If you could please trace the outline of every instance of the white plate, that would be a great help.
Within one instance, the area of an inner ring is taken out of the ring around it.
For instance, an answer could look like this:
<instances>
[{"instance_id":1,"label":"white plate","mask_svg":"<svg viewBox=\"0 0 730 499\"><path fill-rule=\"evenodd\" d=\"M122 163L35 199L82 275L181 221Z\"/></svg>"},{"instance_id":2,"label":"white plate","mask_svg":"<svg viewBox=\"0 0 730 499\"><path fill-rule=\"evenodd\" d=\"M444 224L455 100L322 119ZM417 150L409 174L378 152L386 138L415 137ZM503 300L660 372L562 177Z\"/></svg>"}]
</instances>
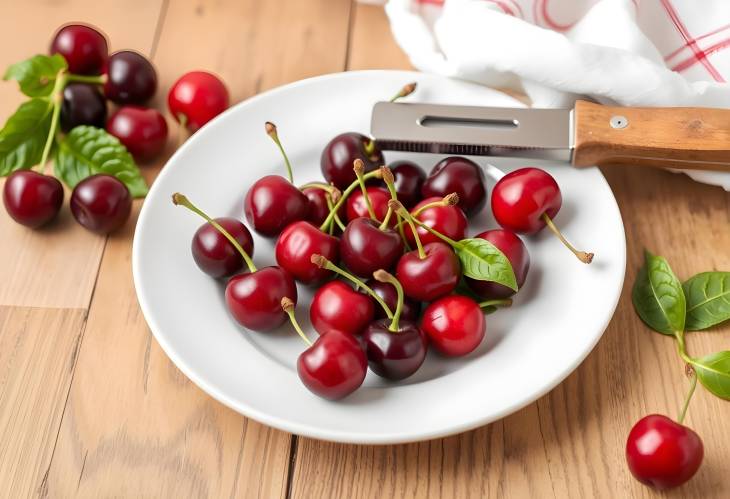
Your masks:
<instances>
[{"instance_id":1,"label":"white plate","mask_svg":"<svg viewBox=\"0 0 730 499\"><path fill-rule=\"evenodd\" d=\"M598 168L577 170L560 163L491 159L506 171L529 163L547 169L561 185L564 201L556 221L576 245L597 253L593 265L582 265L546 231L526 240L532 262L527 281L512 307L489 316L485 343L466 358L448 360L431 353L420 371L403 383L389 384L370 372L362 388L344 400L332 403L312 395L299 381L294 365L304 344L288 326L269 334L249 332L237 326L227 313L223 296L224 285L209 278L195 267L190 251L190 239L202 220L170 202L171 193L181 191L212 216L242 216L243 197L258 177L273 173L285 174L278 150L264 132L264 121L274 121L295 168L296 183L320 179L319 158L323 146L336 134L346 131L368 131L372 103L389 97L405 83L416 80L420 86L412 101L521 107L519 101L480 86L421 73L394 71L365 71L329 75L298 82L256 96L230 109L190 138L170 160L153 185L140 215L134 240L133 271L139 302L153 335L174 363L194 382L213 397L242 414L282 430L326 440L359 443L394 443L429 439L468 430L510 414L545 394L577 367L601 337L617 305L625 270L625 237L621 218L613 195ZM256 236L254 259L260 267L274 263L273 241ZM298 315L310 335L315 335L307 319L312 291L300 285ZM388 161L408 156L429 170L440 157L426 155L385 153ZM469 233L496 226L487 208L476 216Z\"/></svg>"}]
</instances>

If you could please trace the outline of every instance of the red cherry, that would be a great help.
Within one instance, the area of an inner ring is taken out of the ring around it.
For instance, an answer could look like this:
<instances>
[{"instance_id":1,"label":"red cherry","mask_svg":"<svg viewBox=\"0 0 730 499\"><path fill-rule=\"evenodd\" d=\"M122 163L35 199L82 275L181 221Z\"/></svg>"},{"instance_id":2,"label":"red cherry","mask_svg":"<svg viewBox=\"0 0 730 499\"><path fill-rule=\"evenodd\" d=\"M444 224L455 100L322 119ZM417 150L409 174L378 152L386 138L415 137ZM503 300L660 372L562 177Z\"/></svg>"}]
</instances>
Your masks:
<instances>
[{"instance_id":1,"label":"red cherry","mask_svg":"<svg viewBox=\"0 0 730 499\"><path fill-rule=\"evenodd\" d=\"M398 262L396 269L396 276L402 285L406 295L414 300L429 302L452 292L457 286L461 273L460 262L451 247L441 242L435 242L424 245L425 258L421 258L416 250L404 254Z\"/></svg>"},{"instance_id":2,"label":"red cherry","mask_svg":"<svg viewBox=\"0 0 730 499\"><path fill-rule=\"evenodd\" d=\"M380 376L392 380L399 380L407 378L416 372L423 363L427 352L428 341L426 336L416 323L404 320L400 320L396 331L390 331L389 326L391 321L387 319L381 319L371 323L365 330L363 334L363 340L370 369Z\"/></svg>"},{"instance_id":3,"label":"red cherry","mask_svg":"<svg viewBox=\"0 0 730 499\"><path fill-rule=\"evenodd\" d=\"M629 434L626 447L626 456L629 468L636 479L645 484L660 490L680 486L694 476L701 464L704 452L702 440L692 429L675 422L665 416L654 414L643 418L636 423Z\"/></svg>"},{"instance_id":4,"label":"red cherry","mask_svg":"<svg viewBox=\"0 0 730 499\"><path fill-rule=\"evenodd\" d=\"M337 330L358 336L373 319L374 309L372 300L366 295L355 290L341 281L335 280L325 284L317 290L310 306L310 319L313 326L321 335L332 330Z\"/></svg>"},{"instance_id":5,"label":"red cherry","mask_svg":"<svg viewBox=\"0 0 730 499\"><path fill-rule=\"evenodd\" d=\"M245 262L238 251L219 230L209 223L205 223L198 229L193 237L191 247L193 257L198 267L204 272L214 278L229 277L245 269ZM236 240L248 255L253 255L254 244L250 233L244 224L233 218L222 217L214 220L222 227Z\"/></svg>"},{"instance_id":6,"label":"red cherry","mask_svg":"<svg viewBox=\"0 0 730 499\"><path fill-rule=\"evenodd\" d=\"M384 301L391 311L395 311L397 304L397 293L395 288L392 284L371 279L365 283L369 287ZM405 321L415 322L420 312L420 302L411 300L406 297L403 302L400 318ZM375 319L386 318L386 314L382 307L375 306Z\"/></svg>"},{"instance_id":7,"label":"red cherry","mask_svg":"<svg viewBox=\"0 0 730 499\"><path fill-rule=\"evenodd\" d=\"M374 213L377 219L382 221L387 213L388 207L388 201L392 198L386 189L374 186L370 186L366 188ZM347 220L350 221L360 217L370 217L369 212L362 191L354 191L348 198L346 203L347 207ZM389 225L394 226L397 221L397 217L392 217Z\"/></svg>"},{"instance_id":8,"label":"red cherry","mask_svg":"<svg viewBox=\"0 0 730 499\"><path fill-rule=\"evenodd\" d=\"M278 175L268 175L256 181L247 192L244 202L244 207L246 219L256 231L266 236L274 236L278 234L287 226L293 222L306 219L309 209L309 200L300 190L284 178Z\"/></svg>"},{"instance_id":9,"label":"red cherry","mask_svg":"<svg viewBox=\"0 0 730 499\"><path fill-rule=\"evenodd\" d=\"M524 283L529 269L530 261L530 257L526 247L520 238L512 232L502 229L495 229L483 232L473 237L483 239L489 241L507 257L513 269L515 275L518 288L522 287ZM498 299L507 298L515 294L514 290L496 282L478 280L467 277L465 279L468 286L479 296L483 298Z\"/></svg>"},{"instance_id":10,"label":"red cherry","mask_svg":"<svg viewBox=\"0 0 730 499\"><path fill-rule=\"evenodd\" d=\"M425 206L437 202L442 201L442 198L435 197L425 199L416 205L410 212L417 219L433 229L454 240L458 241L466 237L468 221L463 211L457 206L434 206L422 209ZM423 227L417 227L417 232L423 244L442 241ZM411 248L415 246L415 241L411 228L405 227L404 232Z\"/></svg>"},{"instance_id":11,"label":"red cherry","mask_svg":"<svg viewBox=\"0 0 730 499\"><path fill-rule=\"evenodd\" d=\"M326 234L316 227L305 221L299 221L291 224L283 230L278 239L275 248L276 259L279 265L291 273L295 279L305 284L315 284L322 281L331 275L331 271L319 267L311 261L312 256L318 254L323 256L329 260L335 262L339 260L339 240L335 237Z\"/></svg>"},{"instance_id":12,"label":"red cherry","mask_svg":"<svg viewBox=\"0 0 730 499\"><path fill-rule=\"evenodd\" d=\"M306 350L299 357L297 363L297 369L299 377L307 388L316 395L332 400L340 399L352 393L360 387L365 378L367 370L367 359L357 339L350 334L335 330L332 330L323 334Z\"/></svg>"},{"instance_id":13,"label":"red cherry","mask_svg":"<svg viewBox=\"0 0 730 499\"><path fill-rule=\"evenodd\" d=\"M381 152L373 140L361 134L354 132L347 132L339 135L332 139L325 147L322 153L320 162L322 173L327 182L333 184L342 191L357 179L353 169L353 164L356 159L363 160L366 172L371 171L384 164L384 160Z\"/></svg>"},{"instance_id":14,"label":"red cherry","mask_svg":"<svg viewBox=\"0 0 730 499\"><path fill-rule=\"evenodd\" d=\"M453 192L457 193L459 197L459 207L467 214L472 214L480 210L486 202L486 191L484 175L479 165L463 157L450 157L444 159L435 165L429 176L425 181L421 190L422 197L443 197Z\"/></svg>"},{"instance_id":15,"label":"red cherry","mask_svg":"<svg viewBox=\"0 0 730 499\"><path fill-rule=\"evenodd\" d=\"M398 232L392 229L380 229L378 223L368 218L361 217L353 220L348 224L341 238L341 256L344 263L354 274L361 276L369 276L378 269L391 269L403 253L404 243Z\"/></svg>"},{"instance_id":16,"label":"red cherry","mask_svg":"<svg viewBox=\"0 0 730 499\"><path fill-rule=\"evenodd\" d=\"M309 201L309 214L306 220L314 225L319 226L325 221L330 211L327 202L327 193L325 190L317 188L306 188L301 191Z\"/></svg>"},{"instance_id":17,"label":"red cherry","mask_svg":"<svg viewBox=\"0 0 730 499\"><path fill-rule=\"evenodd\" d=\"M118 104L143 104L155 94L157 87L157 74L151 62L144 56L136 52L128 50L114 52L109 58L107 70L107 80L104 86L104 92L107 98Z\"/></svg>"},{"instance_id":18,"label":"red cherry","mask_svg":"<svg viewBox=\"0 0 730 499\"><path fill-rule=\"evenodd\" d=\"M126 106L118 109L109 119L106 125L107 132L119 139L137 161L149 161L161 153L165 146L167 140L168 128L164 117L155 109L136 106Z\"/></svg>"},{"instance_id":19,"label":"red cherry","mask_svg":"<svg viewBox=\"0 0 730 499\"><path fill-rule=\"evenodd\" d=\"M227 109L229 105L229 94L225 84L216 76L206 71L192 71L185 74L174 83L168 94L168 107L173 117L179 122L184 116L185 125L190 131L195 132L209 121Z\"/></svg>"},{"instance_id":20,"label":"red cherry","mask_svg":"<svg viewBox=\"0 0 730 499\"><path fill-rule=\"evenodd\" d=\"M389 167L393 174L394 178L394 184L398 199L405 207L409 209L419 202L421 198L421 188L426 178L426 174L421 167L409 161L397 161L390 164Z\"/></svg>"},{"instance_id":21,"label":"red cherry","mask_svg":"<svg viewBox=\"0 0 730 499\"><path fill-rule=\"evenodd\" d=\"M89 26L77 24L69 24L61 28L54 36L50 49L51 54L60 54L67 60L69 73L85 75L96 75L101 74L108 58L108 46L106 38L97 30Z\"/></svg>"},{"instance_id":22,"label":"red cherry","mask_svg":"<svg viewBox=\"0 0 730 499\"><path fill-rule=\"evenodd\" d=\"M288 318L287 313L282 309L281 302L285 296L296 304L297 298L297 288L292 276L285 270L272 265L250 273L239 274L231 278L226 286L225 295L226 303L230 312L238 323L250 330L264 332L281 326Z\"/></svg>"},{"instance_id":23,"label":"red cherry","mask_svg":"<svg viewBox=\"0 0 730 499\"><path fill-rule=\"evenodd\" d=\"M421 326L433 344L441 353L451 356L461 356L472 352L482 341L485 335L486 323L483 312L477 303L468 297L457 295L450 295L442 298L430 304L426 309L423 316Z\"/></svg>"},{"instance_id":24,"label":"red cherry","mask_svg":"<svg viewBox=\"0 0 730 499\"><path fill-rule=\"evenodd\" d=\"M30 170L18 170L9 175L3 187L3 202L8 213L17 223L33 228L38 228L48 223L55 218L60 210L63 201L64 193L62 185L56 178Z\"/></svg>"},{"instance_id":25,"label":"red cherry","mask_svg":"<svg viewBox=\"0 0 730 499\"><path fill-rule=\"evenodd\" d=\"M112 175L98 174L86 178L77 184L73 190L70 201L71 212L78 223L94 233L107 234L121 227L130 216L132 204L132 197L126 185Z\"/></svg>"}]
</instances>

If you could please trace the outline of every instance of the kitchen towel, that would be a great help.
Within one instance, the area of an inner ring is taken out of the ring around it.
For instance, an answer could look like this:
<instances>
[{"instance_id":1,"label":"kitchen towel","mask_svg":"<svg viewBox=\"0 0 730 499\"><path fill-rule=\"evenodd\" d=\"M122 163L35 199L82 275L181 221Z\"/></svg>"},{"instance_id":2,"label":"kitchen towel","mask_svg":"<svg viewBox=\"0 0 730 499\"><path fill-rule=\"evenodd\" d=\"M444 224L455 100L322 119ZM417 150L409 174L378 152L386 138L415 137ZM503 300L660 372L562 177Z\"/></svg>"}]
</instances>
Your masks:
<instances>
[{"instance_id":1,"label":"kitchen towel","mask_svg":"<svg viewBox=\"0 0 730 499\"><path fill-rule=\"evenodd\" d=\"M601 103L631 106L690 106L730 108L730 30L730 0L389 0L385 7L396 40L419 70L467 80L491 86L512 88L523 91L530 97L533 107L569 107L578 98L587 96ZM730 173L687 171L688 175L699 181L719 185L730 191Z\"/></svg>"}]
</instances>

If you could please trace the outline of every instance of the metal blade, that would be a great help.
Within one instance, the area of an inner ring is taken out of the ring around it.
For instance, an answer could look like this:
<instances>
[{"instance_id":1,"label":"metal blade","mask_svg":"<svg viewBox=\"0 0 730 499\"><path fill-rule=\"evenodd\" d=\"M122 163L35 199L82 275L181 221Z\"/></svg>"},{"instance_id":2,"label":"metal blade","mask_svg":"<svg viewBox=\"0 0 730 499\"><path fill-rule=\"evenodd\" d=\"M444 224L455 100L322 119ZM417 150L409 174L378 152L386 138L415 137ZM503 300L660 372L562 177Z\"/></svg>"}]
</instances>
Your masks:
<instances>
[{"instance_id":1,"label":"metal blade","mask_svg":"<svg viewBox=\"0 0 730 499\"><path fill-rule=\"evenodd\" d=\"M379 102L374 105L370 130L380 149L443 154L532 157L570 160L573 145L572 110L552 109L494 108L487 107Z\"/></svg>"}]
</instances>

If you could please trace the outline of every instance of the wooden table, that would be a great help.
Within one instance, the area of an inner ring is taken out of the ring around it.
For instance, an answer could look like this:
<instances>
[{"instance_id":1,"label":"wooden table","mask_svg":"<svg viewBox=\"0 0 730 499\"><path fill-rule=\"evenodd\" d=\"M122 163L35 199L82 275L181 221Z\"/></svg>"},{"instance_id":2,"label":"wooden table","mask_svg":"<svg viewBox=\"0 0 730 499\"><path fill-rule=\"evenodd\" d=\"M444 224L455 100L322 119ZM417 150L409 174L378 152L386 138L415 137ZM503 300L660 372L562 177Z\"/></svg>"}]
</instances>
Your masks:
<instances>
[{"instance_id":1,"label":"wooden table","mask_svg":"<svg viewBox=\"0 0 730 499\"><path fill-rule=\"evenodd\" d=\"M718 188L701 185L669 172L623 168L604 171L621 206L628 243L627 279L618 310L600 343L580 368L555 390L516 414L472 432L440 440L397 446L338 445L282 433L245 418L218 404L186 379L165 356L148 330L137 303L131 276L131 242L138 205L126 228L107 238L91 235L73 221L66 206L58 223L35 232L17 225L0 211L0 496L99 497L501 497L639 497L656 495L632 479L624 462L625 439L632 423L652 411L675 416L686 388L672 340L648 331L633 313L629 293L644 246L668 257L680 277L711 269L730 269L730 195ZM182 72L202 67L220 73L230 87L234 103L271 87L318 74L365 68L409 68L409 62L393 42L382 9L341 0L240 0L194 1L134 0L71 0L59 2L3 0L0 4L0 67L46 50L53 30L62 23L80 19L100 26L110 37L113 49L133 48L151 57L162 80L156 104L162 110L167 89ZM697 476L674 496L730 497L730 405L699 389L686 420L704 439L707 456ZM704 354L730 346L730 326L690 335L690 351ZM22 98L13 83L0 84L0 118L4 121ZM144 169L151 181L164 161Z\"/></svg>"}]
</instances>

